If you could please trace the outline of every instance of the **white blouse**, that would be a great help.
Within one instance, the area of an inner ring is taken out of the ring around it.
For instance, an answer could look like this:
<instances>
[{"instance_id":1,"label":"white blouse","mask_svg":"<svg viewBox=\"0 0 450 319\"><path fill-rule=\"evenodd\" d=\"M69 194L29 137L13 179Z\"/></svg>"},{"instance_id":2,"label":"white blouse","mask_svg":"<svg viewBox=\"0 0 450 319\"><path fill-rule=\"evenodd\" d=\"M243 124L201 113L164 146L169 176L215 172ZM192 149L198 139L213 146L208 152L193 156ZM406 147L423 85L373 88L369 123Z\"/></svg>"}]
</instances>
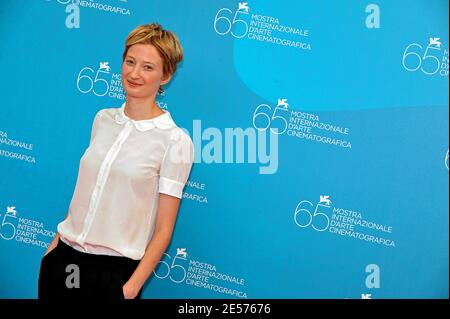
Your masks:
<instances>
[{"instance_id":1,"label":"white blouse","mask_svg":"<svg viewBox=\"0 0 450 319\"><path fill-rule=\"evenodd\" d=\"M154 232L158 207L159 192L181 198L184 186L188 179L194 158L194 147L189 135L176 125L168 112L151 119L135 121L127 117L124 112L125 102L121 107L102 109L96 114L93 122L90 143L80 160L78 176L67 218L58 225L57 229L61 240L76 249L83 252L127 257L137 260L142 259L147 245Z\"/></svg>"}]
</instances>

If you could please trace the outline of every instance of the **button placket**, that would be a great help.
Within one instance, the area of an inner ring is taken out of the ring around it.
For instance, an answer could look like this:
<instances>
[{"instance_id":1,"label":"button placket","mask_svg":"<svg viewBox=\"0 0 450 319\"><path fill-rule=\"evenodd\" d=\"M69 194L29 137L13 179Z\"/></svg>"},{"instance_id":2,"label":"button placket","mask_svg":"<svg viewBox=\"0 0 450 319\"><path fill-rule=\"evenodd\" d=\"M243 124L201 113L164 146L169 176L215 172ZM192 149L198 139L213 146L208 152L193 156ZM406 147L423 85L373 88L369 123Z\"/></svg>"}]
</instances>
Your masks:
<instances>
[{"instance_id":1,"label":"button placket","mask_svg":"<svg viewBox=\"0 0 450 319\"><path fill-rule=\"evenodd\" d=\"M99 201L101 195L105 184L110 171L111 166L113 162L117 156L123 144L128 137L131 132L132 128L130 121L127 121L124 127L115 141L108 151L100 167L99 172L97 176L97 180L92 194L87 215L85 221L84 225L83 230L79 237L79 242L83 243L91 227L98 207Z\"/></svg>"}]
</instances>

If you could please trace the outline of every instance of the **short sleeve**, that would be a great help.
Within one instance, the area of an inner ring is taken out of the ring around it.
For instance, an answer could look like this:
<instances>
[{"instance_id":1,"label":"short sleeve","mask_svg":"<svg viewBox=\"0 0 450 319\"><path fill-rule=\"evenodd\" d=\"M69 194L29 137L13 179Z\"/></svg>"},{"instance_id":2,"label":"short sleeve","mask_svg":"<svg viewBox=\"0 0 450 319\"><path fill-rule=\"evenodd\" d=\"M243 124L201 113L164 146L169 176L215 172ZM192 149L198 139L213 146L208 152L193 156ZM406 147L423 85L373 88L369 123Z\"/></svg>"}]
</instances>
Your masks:
<instances>
[{"instance_id":1,"label":"short sleeve","mask_svg":"<svg viewBox=\"0 0 450 319\"><path fill-rule=\"evenodd\" d=\"M88 143L92 144L91 143L94 138L97 131L98 123L100 119L102 111L103 110L99 110L96 114L93 121L91 131L90 142Z\"/></svg>"},{"instance_id":2,"label":"short sleeve","mask_svg":"<svg viewBox=\"0 0 450 319\"><path fill-rule=\"evenodd\" d=\"M194 148L193 143L190 137L180 129L174 132L173 136L163 158L160 169L159 192L173 196L178 198L182 198L182 192L190 173L194 158Z\"/></svg>"}]
</instances>

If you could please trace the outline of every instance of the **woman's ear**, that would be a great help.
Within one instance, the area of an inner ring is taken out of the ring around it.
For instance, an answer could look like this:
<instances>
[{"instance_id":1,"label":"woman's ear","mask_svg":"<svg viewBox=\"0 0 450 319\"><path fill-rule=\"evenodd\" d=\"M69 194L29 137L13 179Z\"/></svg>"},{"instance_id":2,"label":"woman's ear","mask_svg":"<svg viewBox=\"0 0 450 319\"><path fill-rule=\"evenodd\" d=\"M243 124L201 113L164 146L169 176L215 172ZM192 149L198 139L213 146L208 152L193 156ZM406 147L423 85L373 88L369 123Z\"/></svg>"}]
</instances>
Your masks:
<instances>
[{"instance_id":1,"label":"woman's ear","mask_svg":"<svg viewBox=\"0 0 450 319\"><path fill-rule=\"evenodd\" d=\"M163 77L160 84L162 85L166 84L171 80L172 76L171 73L170 75L164 76Z\"/></svg>"}]
</instances>

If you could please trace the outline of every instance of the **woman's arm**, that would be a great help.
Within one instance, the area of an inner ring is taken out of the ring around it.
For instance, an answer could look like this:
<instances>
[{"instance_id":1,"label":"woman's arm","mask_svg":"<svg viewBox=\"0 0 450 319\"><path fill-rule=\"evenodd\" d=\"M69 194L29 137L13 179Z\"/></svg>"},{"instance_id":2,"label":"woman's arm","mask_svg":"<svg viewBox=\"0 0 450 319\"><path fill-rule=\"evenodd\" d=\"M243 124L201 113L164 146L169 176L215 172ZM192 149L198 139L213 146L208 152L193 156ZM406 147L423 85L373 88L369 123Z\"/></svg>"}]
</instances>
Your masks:
<instances>
[{"instance_id":1,"label":"woman's arm","mask_svg":"<svg viewBox=\"0 0 450 319\"><path fill-rule=\"evenodd\" d=\"M130 299L135 298L146 281L150 276L152 272L170 243L180 203L180 199L176 197L161 193L159 195L159 204L157 213L155 231L149 243L146 248L144 255L133 274L123 287L124 295L126 299Z\"/></svg>"}]
</instances>

